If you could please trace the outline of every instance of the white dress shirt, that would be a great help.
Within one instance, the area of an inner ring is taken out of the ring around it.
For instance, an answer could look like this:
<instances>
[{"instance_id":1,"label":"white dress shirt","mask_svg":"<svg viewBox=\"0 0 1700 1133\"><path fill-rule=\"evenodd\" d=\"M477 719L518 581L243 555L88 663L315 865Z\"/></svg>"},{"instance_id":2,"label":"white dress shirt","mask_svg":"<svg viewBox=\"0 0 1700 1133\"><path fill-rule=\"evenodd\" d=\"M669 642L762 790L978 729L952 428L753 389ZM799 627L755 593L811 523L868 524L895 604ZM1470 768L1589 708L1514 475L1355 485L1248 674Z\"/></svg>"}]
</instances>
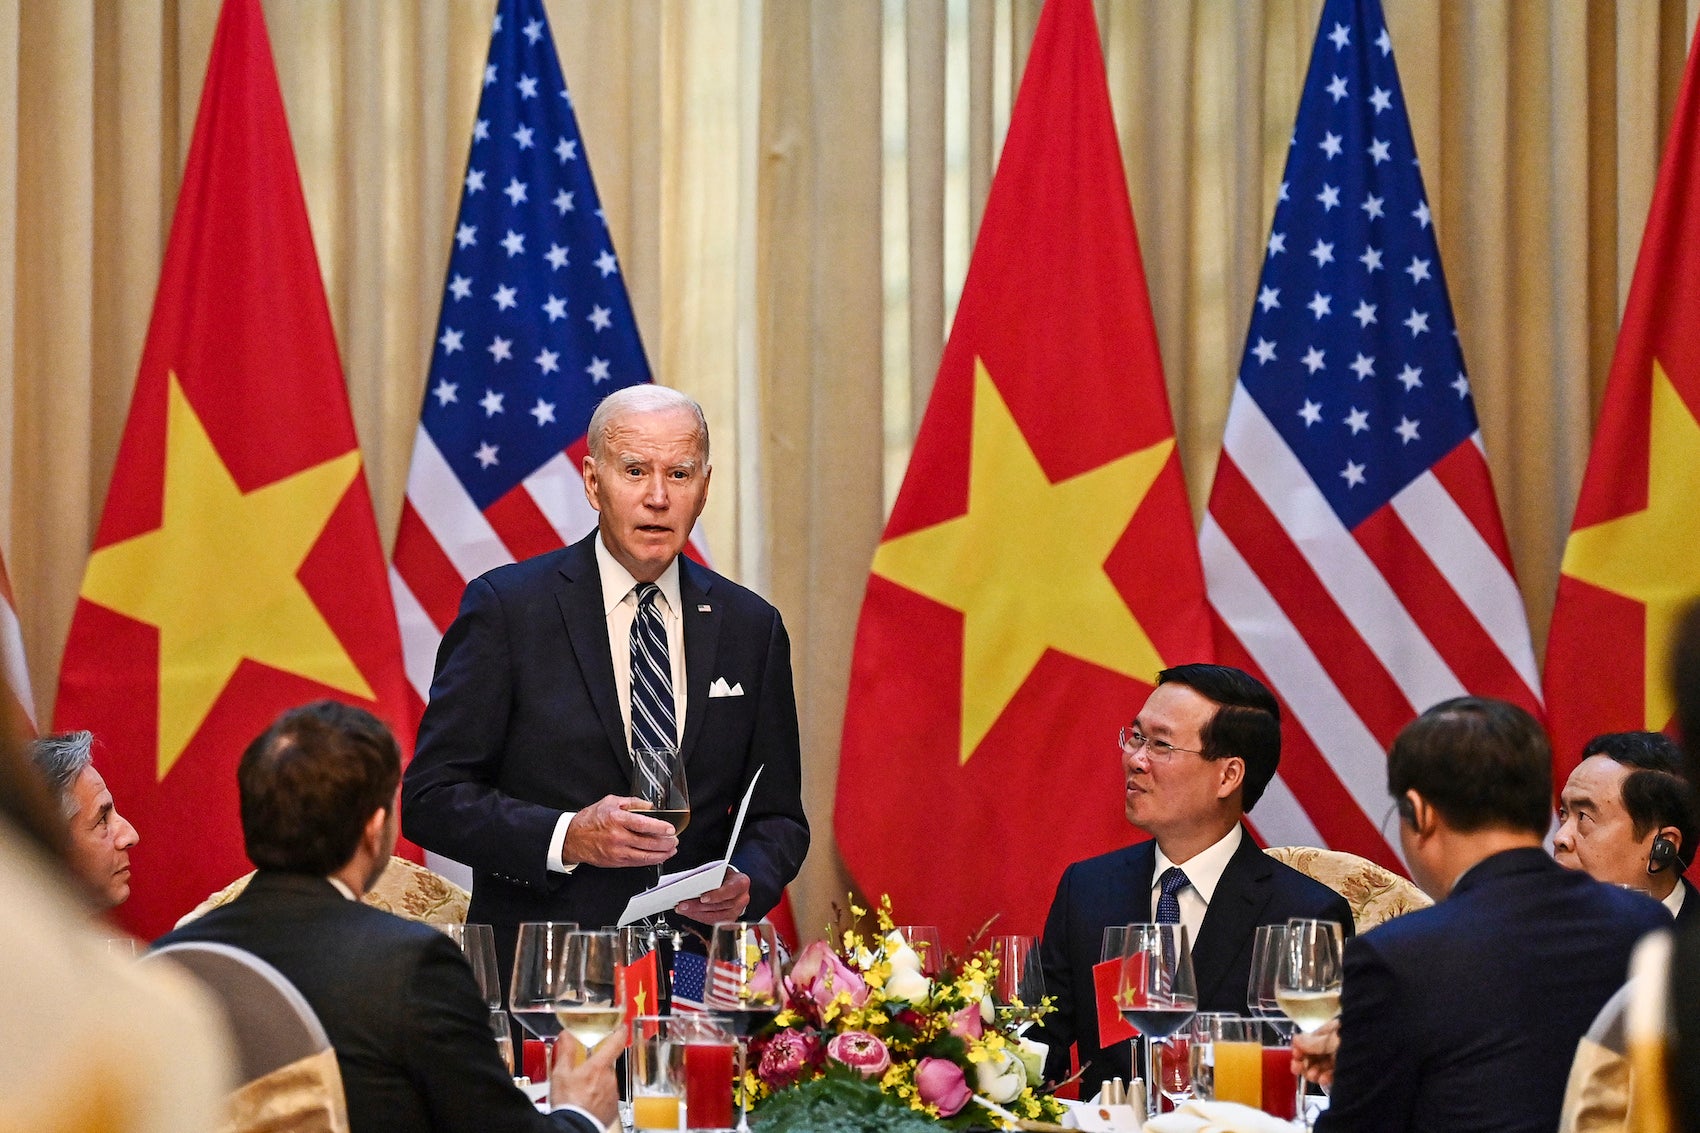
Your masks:
<instances>
[{"instance_id":1,"label":"white dress shirt","mask_svg":"<svg viewBox=\"0 0 1700 1133\"><path fill-rule=\"evenodd\" d=\"M1199 931L1210 901L1227 865L1238 848L1243 834L1242 827L1237 823L1222 839L1182 863L1172 862L1158 846L1151 892L1151 907L1154 920L1161 892L1160 879L1169 867L1179 865L1190 882L1177 893L1182 925L1186 926L1189 950L1196 947Z\"/></svg>"},{"instance_id":2,"label":"white dress shirt","mask_svg":"<svg viewBox=\"0 0 1700 1133\"><path fill-rule=\"evenodd\" d=\"M1673 919L1678 915L1684 904L1687 887L1679 877L1677 884L1673 889L1662 901L1671 914Z\"/></svg>"},{"instance_id":3,"label":"white dress shirt","mask_svg":"<svg viewBox=\"0 0 1700 1133\"><path fill-rule=\"evenodd\" d=\"M617 695L626 740L629 744L631 725L630 633L638 611L637 579L611 554L600 534L594 543ZM682 741L687 703L686 676L680 590L680 567L676 557L656 581L660 592L655 601L667 634L678 741ZM564 812L557 822L548 850L547 867L550 871L571 873L575 867L562 864L562 850L568 827L576 812Z\"/></svg>"}]
</instances>

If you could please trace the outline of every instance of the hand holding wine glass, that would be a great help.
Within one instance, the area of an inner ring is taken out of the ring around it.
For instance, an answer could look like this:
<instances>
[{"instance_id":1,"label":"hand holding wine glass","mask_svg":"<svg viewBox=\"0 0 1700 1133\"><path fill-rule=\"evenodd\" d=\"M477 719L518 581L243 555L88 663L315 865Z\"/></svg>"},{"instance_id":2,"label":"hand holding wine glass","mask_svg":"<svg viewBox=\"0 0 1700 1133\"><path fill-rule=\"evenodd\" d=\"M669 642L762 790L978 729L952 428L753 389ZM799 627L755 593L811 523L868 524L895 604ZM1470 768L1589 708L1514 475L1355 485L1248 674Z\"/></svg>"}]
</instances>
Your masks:
<instances>
[{"instance_id":1,"label":"hand holding wine glass","mask_svg":"<svg viewBox=\"0 0 1700 1133\"><path fill-rule=\"evenodd\" d=\"M1343 972L1343 930L1337 922L1294 917L1288 921L1285 946L1276 979L1276 1001L1282 1012L1307 1036L1339 1015ZM1304 1103L1305 1084L1301 1078L1298 1088L1297 1105L1306 1129L1310 1129L1310 1118Z\"/></svg>"}]
</instances>

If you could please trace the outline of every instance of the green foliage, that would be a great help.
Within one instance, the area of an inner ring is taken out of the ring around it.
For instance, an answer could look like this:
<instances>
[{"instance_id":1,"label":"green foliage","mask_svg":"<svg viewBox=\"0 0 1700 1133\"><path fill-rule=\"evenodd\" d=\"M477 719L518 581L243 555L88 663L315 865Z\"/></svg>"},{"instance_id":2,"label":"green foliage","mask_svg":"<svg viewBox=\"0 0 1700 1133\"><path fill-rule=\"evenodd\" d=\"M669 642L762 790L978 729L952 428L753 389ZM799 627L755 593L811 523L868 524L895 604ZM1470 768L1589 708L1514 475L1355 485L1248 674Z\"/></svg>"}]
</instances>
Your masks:
<instances>
[{"instance_id":1,"label":"green foliage","mask_svg":"<svg viewBox=\"0 0 1700 1133\"><path fill-rule=\"evenodd\" d=\"M843 1068L832 1067L818 1078L778 1092L760 1104L752 1114L752 1123L759 1133L940 1133L941 1128L964 1128L971 1119L965 1112L945 1124L934 1120L881 1090L879 1085Z\"/></svg>"}]
</instances>

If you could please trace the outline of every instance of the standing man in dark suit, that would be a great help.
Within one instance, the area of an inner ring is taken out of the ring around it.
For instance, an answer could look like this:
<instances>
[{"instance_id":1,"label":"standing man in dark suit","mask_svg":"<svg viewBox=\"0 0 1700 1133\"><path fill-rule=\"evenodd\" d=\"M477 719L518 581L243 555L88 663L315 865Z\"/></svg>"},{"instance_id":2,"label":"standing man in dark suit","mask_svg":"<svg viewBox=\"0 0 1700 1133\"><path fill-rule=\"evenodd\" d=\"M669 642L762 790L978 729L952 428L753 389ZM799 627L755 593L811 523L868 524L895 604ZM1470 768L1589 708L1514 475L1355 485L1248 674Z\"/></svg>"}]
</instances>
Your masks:
<instances>
[{"instance_id":1,"label":"standing man in dark suit","mask_svg":"<svg viewBox=\"0 0 1700 1133\"><path fill-rule=\"evenodd\" d=\"M1099 961L1106 926L1177 919L1187 927L1201 1011L1245 1012L1254 933L1258 925L1284 923L1290 916L1334 919L1353 932L1350 908L1342 896L1263 853L1240 823L1274 777L1280 754L1279 705L1266 686L1238 668L1190 663L1160 671L1156 688L1120 738L1127 821L1154 836L1151 840L1071 865L1063 874L1045 928L1041 957L1046 988L1059 1010L1046 1019L1041 1037L1051 1045L1046 1075L1056 1081L1068 1075L1068 1047L1078 1046L1082 1098L1090 1098L1109 1077L1131 1077L1129 1043L1120 1041L1105 1049L1099 1039L1093 968Z\"/></svg>"},{"instance_id":2,"label":"standing man in dark suit","mask_svg":"<svg viewBox=\"0 0 1700 1133\"><path fill-rule=\"evenodd\" d=\"M697 402L665 386L641 385L614 392L591 418L583 474L587 498L599 514L598 529L574 545L491 571L471 582L439 651L436 674L403 787L403 832L414 842L472 866L475 876L469 919L494 924L501 956L511 959L518 922L567 919L591 928L614 924L631 896L655 884L661 864L678 871L723 855L740 800L758 769L762 772L725 883L673 911L698 925L767 914L801 866L809 841L801 800L799 738L787 633L778 612L760 597L680 555L706 500L710 473L708 428ZM635 749L664 749L684 766L692 806L689 824L677 838L669 823L644 815L633 793Z\"/></svg>"},{"instance_id":3,"label":"standing man in dark suit","mask_svg":"<svg viewBox=\"0 0 1700 1133\"><path fill-rule=\"evenodd\" d=\"M1700 832L1694 792L1684 776L1681 749L1663 733L1642 731L1601 734L1588 741L1560 796L1559 825L1553 844L1555 859L1566 868L1586 870L1594 879L1644 890L1665 904L1680 924L1700 915L1700 899L1682 874L1693 860Z\"/></svg>"},{"instance_id":4,"label":"standing man in dark suit","mask_svg":"<svg viewBox=\"0 0 1700 1133\"><path fill-rule=\"evenodd\" d=\"M1414 878L1439 903L1388 921L1346 947L1341 1018L1332 1026L1294 1042L1314 1079L1332 1079L1332 1103L1316 1125L1317 1133L1430 1131L1450 1133L1549 1133L1558 1126L1566 1079L1579 1041L1602 1006L1624 982L1631 951L1642 935L1671 921L1657 901L1558 866L1541 847L1551 811L1551 751L1539 723L1525 710L1500 701L1463 696L1432 707L1400 732L1388 757L1388 784L1400 816L1401 843Z\"/></svg>"},{"instance_id":5,"label":"standing man in dark suit","mask_svg":"<svg viewBox=\"0 0 1700 1133\"><path fill-rule=\"evenodd\" d=\"M496 1049L487 1008L463 954L444 934L363 904L358 900L383 871L395 843L400 751L388 729L368 712L339 703L321 701L286 713L246 749L237 772L246 853L259 869L240 896L156 941L157 946L190 941L222 943L251 952L280 971L307 1001L330 1037L342 1076L351 1133L602 1133L617 1126L614 1062L624 1042L613 1038L577 1068L561 1058L549 1086L556 1112L542 1115L514 1085Z\"/></svg>"}]
</instances>

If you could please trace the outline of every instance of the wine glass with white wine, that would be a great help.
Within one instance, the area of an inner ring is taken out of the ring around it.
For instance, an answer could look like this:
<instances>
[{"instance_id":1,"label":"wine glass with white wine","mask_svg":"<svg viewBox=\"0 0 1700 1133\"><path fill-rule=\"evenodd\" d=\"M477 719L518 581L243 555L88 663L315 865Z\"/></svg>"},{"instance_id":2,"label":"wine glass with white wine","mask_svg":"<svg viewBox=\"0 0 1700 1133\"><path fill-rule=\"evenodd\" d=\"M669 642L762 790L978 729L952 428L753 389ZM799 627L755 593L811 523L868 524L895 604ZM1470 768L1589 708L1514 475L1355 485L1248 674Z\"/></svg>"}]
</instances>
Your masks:
<instances>
[{"instance_id":1,"label":"wine glass with white wine","mask_svg":"<svg viewBox=\"0 0 1700 1133\"><path fill-rule=\"evenodd\" d=\"M685 770L675 748L659 749L635 748L632 753L631 797L640 800L640 805L632 808L644 814L671 823L676 835L682 834L690 821L691 811Z\"/></svg>"},{"instance_id":2,"label":"wine glass with white wine","mask_svg":"<svg viewBox=\"0 0 1700 1133\"><path fill-rule=\"evenodd\" d=\"M619 1028L624 1014L620 994L620 939L617 931L575 931L566 937L561 958L561 969L555 992L554 1013L563 1031L573 1037L586 1053Z\"/></svg>"},{"instance_id":3,"label":"wine glass with white wine","mask_svg":"<svg viewBox=\"0 0 1700 1133\"><path fill-rule=\"evenodd\" d=\"M1316 1031L1339 1014L1343 972L1343 931L1338 922L1304 918L1289 919L1275 989L1277 1006L1299 1030L1307 1034ZM1298 1084L1297 1108L1305 1128L1310 1129L1311 1122L1305 1103L1305 1079L1301 1077Z\"/></svg>"}]
</instances>

